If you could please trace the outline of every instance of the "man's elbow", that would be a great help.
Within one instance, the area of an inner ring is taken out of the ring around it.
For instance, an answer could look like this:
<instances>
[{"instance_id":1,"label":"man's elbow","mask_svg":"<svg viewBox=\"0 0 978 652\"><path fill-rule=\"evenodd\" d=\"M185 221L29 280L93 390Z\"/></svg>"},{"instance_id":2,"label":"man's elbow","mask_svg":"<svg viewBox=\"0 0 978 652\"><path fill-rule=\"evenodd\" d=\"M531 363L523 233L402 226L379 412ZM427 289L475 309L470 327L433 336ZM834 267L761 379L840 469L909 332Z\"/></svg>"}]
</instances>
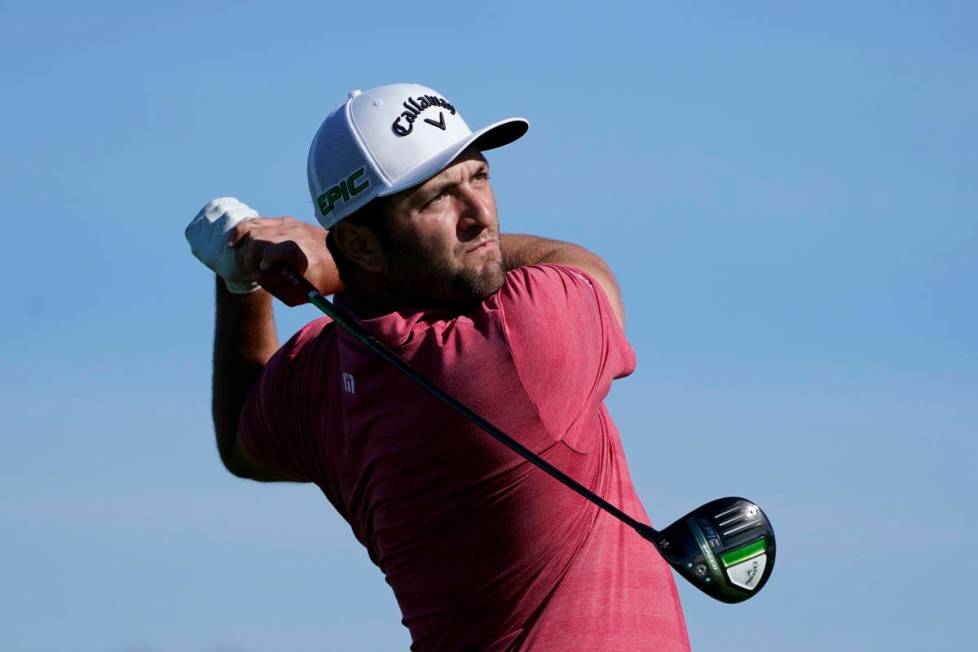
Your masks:
<instances>
[{"instance_id":1,"label":"man's elbow","mask_svg":"<svg viewBox=\"0 0 978 652\"><path fill-rule=\"evenodd\" d=\"M219 452L219 456L223 466L229 473L239 478L250 479L247 475L246 469L236 460L233 451L226 451L222 448Z\"/></svg>"},{"instance_id":2,"label":"man's elbow","mask_svg":"<svg viewBox=\"0 0 978 652\"><path fill-rule=\"evenodd\" d=\"M235 454L238 447L238 432L217 426L215 430L219 457L224 468L233 475L240 478L249 479L248 472L239 455Z\"/></svg>"},{"instance_id":3,"label":"man's elbow","mask_svg":"<svg viewBox=\"0 0 978 652\"><path fill-rule=\"evenodd\" d=\"M625 314L621 291L616 278L609 265L603 259L597 258L597 263L595 269L592 274L602 289L614 314L623 329L625 325Z\"/></svg>"},{"instance_id":4,"label":"man's elbow","mask_svg":"<svg viewBox=\"0 0 978 652\"><path fill-rule=\"evenodd\" d=\"M286 482L307 483L309 479L296 472L262 462L255 458L244 449L235 433L232 446L219 446L220 459L226 470L237 478L266 483L271 482Z\"/></svg>"}]
</instances>

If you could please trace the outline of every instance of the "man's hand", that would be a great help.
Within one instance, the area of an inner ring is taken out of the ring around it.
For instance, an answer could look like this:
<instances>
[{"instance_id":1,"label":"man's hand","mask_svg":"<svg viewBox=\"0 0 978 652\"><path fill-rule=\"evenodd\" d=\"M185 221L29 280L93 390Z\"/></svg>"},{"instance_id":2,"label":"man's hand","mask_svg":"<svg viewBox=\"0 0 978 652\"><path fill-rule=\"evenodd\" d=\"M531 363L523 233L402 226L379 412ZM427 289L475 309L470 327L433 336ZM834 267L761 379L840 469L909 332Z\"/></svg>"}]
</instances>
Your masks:
<instances>
[{"instance_id":1,"label":"man's hand","mask_svg":"<svg viewBox=\"0 0 978 652\"><path fill-rule=\"evenodd\" d=\"M223 279L228 290L235 294L249 294L258 290L258 285L240 266L233 252L227 247L227 236L230 230L242 222L257 218L258 213L234 197L221 197L211 201L200 210L185 230L185 236L189 243L193 254L206 266Z\"/></svg>"},{"instance_id":2,"label":"man's hand","mask_svg":"<svg viewBox=\"0 0 978 652\"><path fill-rule=\"evenodd\" d=\"M260 285L290 306L306 303L306 297L273 271L277 267L287 267L297 274L304 276L324 295L342 291L342 286L334 262L325 245L326 231L319 227L301 222L291 217L273 218L260 218L257 212L232 196L212 200L192 220L185 233L194 255L221 278L230 292L236 294L249 294L258 290Z\"/></svg>"},{"instance_id":3,"label":"man's hand","mask_svg":"<svg viewBox=\"0 0 978 652\"><path fill-rule=\"evenodd\" d=\"M239 222L228 232L227 245L233 252L238 267L249 277L288 305L293 306L307 302L307 298L273 271L279 267L285 267L304 277L324 295L341 291L342 287L334 262L325 244L326 231L322 228L305 223L290 217L275 218L256 218Z\"/></svg>"}]
</instances>

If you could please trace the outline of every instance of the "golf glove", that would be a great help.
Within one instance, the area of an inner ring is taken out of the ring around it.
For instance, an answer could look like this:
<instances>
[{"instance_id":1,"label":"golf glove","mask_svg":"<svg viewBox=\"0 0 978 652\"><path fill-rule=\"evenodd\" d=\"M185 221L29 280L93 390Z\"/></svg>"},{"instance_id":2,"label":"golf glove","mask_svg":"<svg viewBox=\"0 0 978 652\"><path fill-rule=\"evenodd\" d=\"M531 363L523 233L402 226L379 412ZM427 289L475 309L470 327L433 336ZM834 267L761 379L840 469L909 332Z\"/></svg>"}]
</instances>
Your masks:
<instances>
[{"instance_id":1,"label":"golf glove","mask_svg":"<svg viewBox=\"0 0 978 652\"><path fill-rule=\"evenodd\" d=\"M228 234L239 222L260 217L256 211L233 197L221 197L211 201L198 213L187 227L185 233L193 254L205 265L223 279L229 292L237 294L249 294L259 289L259 285L252 280L241 268L234 250L227 245Z\"/></svg>"}]
</instances>

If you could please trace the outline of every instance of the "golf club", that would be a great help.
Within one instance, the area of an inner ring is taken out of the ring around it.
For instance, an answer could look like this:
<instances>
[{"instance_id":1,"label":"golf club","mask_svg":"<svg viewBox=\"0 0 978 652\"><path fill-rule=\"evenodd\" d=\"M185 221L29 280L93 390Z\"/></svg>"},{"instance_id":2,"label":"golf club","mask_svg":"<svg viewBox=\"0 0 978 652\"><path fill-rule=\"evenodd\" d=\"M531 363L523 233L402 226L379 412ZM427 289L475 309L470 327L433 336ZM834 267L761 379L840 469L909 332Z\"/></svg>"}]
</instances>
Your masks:
<instances>
[{"instance_id":1,"label":"golf club","mask_svg":"<svg viewBox=\"0 0 978 652\"><path fill-rule=\"evenodd\" d=\"M769 520L757 505L743 498L729 497L712 501L694 510L661 531L637 521L556 468L459 402L438 386L417 372L373 336L368 333L322 295L304 278L285 268L279 268L279 273L290 285L304 293L308 300L368 348L507 447L602 509L619 519L653 544L665 560L681 575L709 596L727 603L741 602L755 595L766 583L773 569L775 554L775 536Z\"/></svg>"}]
</instances>

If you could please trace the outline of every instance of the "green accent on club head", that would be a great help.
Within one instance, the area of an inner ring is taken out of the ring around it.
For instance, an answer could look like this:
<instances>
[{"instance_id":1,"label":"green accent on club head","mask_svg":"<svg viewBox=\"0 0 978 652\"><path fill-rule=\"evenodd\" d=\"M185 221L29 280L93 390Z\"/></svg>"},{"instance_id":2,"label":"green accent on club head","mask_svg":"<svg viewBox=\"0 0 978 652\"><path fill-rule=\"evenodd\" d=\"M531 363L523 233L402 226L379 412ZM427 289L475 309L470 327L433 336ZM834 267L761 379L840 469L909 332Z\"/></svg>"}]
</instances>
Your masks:
<instances>
[{"instance_id":1,"label":"green accent on club head","mask_svg":"<svg viewBox=\"0 0 978 652\"><path fill-rule=\"evenodd\" d=\"M715 580L723 580L721 570L718 562L712 551L712 550L703 533L693 517L690 517L687 522L701 550L709 565Z\"/></svg>"},{"instance_id":2,"label":"green accent on club head","mask_svg":"<svg viewBox=\"0 0 978 652\"><path fill-rule=\"evenodd\" d=\"M730 567L744 561L762 554L766 551L766 544L763 538L752 543L727 552L721 555L721 560L725 567Z\"/></svg>"}]
</instances>

